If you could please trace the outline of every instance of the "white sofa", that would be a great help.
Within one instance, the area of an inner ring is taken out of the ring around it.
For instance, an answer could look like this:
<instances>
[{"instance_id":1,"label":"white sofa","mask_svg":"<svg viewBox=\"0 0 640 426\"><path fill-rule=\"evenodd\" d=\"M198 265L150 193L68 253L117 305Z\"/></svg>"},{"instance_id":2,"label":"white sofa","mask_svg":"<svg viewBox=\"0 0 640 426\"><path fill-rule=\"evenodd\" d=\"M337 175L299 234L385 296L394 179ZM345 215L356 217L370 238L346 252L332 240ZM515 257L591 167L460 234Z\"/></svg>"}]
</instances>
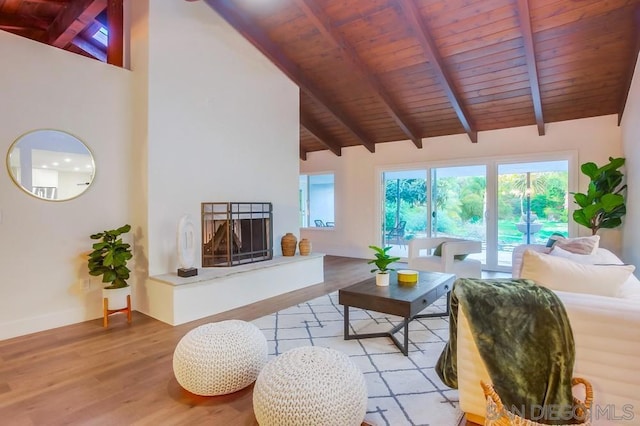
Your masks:
<instances>
[{"instance_id":1,"label":"white sofa","mask_svg":"<svg viewBox=\"0 0 640 426\"><path fill-rule=\"evenodd\" d=\"M594 408L592 412L592 425L640 425L640 283L634 276L624 284L617 298L581 293L556 292L564 305L573 329L576 354L574 377L585 377L594 387ZM479 381L491 382L479 354L464 313L460 308L457 335L458 340L457 353L458 388L461 408L467 415L467 419L483 425L486 405ZM551 250L541 245L524 245L516 248L513 255L514 279L519 276L522 254L526 248L540 252L547 252ZM611 263L623 263L608 250L598 248L597 254ZM576 387L574 391L576 396L583 400L582 390ZM610 262L613 258L618 262Z\"/></svg>"}]
</instances>

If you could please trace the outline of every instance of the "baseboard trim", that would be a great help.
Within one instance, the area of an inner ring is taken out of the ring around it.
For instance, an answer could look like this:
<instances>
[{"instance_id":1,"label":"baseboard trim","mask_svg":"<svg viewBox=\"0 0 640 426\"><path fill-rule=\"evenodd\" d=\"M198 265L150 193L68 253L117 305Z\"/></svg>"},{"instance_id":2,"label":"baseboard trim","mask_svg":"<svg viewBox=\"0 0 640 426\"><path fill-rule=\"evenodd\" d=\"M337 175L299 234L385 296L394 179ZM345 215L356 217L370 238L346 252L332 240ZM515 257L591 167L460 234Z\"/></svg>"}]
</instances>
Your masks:
<instances>
[{"instance_id":1,"label":"baseboard trim","mask_svg":"<svg viewBox=\"0 0 640 426\"><path fill-rule=\"evenodd\" d=\"M100 315L90 318L86 318L87 312L85 308L75 308L51 313L34 317L26 318L13 321L8 321L0 324L0 340L4 340L51 329L69 325L101 317Z\"/></svg>"}]
</instances>

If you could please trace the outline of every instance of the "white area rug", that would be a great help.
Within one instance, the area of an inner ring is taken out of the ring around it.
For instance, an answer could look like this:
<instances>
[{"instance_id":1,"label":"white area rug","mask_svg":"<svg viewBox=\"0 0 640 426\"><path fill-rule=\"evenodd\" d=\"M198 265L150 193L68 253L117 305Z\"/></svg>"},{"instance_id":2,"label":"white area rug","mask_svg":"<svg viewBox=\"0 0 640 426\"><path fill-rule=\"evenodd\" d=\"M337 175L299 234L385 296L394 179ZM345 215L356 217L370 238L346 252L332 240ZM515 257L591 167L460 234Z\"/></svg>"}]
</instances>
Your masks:
<instances>
[{"instance_id":1,"label":"white area rug","mask_svg":"<svg viewBox=\"0 0 640 426\"><path fill-rule=\"evenodd\" d=\"M338 293L332 293L252 321L264 332L269 344L269 356L272 358L294 347L312 345L333 348L349 355L362 371L366 380L369 398L365 421L377 426L427 425L436 426L456 426L462 416L458 403L458 393L444 385L433 369L448 338L449 317L417 319L411 322L409 328L409 357L404 356L388 337L344 341L343 336L343 306L338 304ZM351 331L357 333L387 331L400 322L403 318L350 307ZM445 311L445 297L440 299L422 313ZM402 342L403 332L398 332L395 336Z\"/></svg>"}]
</instances>

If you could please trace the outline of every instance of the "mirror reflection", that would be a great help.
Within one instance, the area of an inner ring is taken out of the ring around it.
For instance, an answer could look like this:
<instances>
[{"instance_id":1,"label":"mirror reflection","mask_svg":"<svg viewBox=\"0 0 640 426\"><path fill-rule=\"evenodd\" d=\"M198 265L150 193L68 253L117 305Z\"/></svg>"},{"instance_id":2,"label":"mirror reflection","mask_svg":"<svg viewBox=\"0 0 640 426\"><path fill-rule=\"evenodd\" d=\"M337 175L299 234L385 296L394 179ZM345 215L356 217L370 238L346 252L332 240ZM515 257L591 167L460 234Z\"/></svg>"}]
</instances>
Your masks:
<instances>
[{"instance_id":1,"label":"mirror reflection","mask_svg":"<svg viewBox=\"0 0 640 426\"><path fill-rule=\"evenodd\" d=\"M30 132L20 137L11 145L7 157L7 165L9 173L16 184L26 192L38 198L53 201L69 200L78 196L87 190L93 180L95 172L95 166L93 156L84 143L71 134L57 130L45 129Z\"/></svg>"}]
</instances>

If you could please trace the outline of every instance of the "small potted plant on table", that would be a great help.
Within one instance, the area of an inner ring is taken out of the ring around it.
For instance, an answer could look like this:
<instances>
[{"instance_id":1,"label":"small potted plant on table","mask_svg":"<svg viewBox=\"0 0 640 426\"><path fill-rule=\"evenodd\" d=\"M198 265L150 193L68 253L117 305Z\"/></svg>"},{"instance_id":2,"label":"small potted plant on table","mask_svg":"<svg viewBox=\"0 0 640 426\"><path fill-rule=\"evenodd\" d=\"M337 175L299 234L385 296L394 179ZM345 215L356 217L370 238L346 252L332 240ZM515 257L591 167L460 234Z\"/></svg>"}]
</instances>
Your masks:
<instances>
[{"instance_id":1,"label":"small potted plant on table","mask_svg":"<svg viewBox=\"0 0 640 426\"><path fill-rule=\"evenodd\" d=\"M399 261L400 257L393 257L387 253L392 247L390 246L383 248L372 245L368 247L375 251L375 259L370 260L367 264L375 264L376 268L372 269L371 272L376 272L376 285L381 286L389 286L389 272L394 270L393 268L389 268L389 264Z\"/></svg>"},{"instance_id":2,"label":"small potted plant on table","mask_svg":"<svg viewBox=\"0 0 640 426\"><path fill-rule=\"evenodd\" d=\"M131 322L131 289L126 281L130 276L130 270L126 264L132 257L130 244L122 242L121 235L130 231L131 227L127 224L117 229L104 231L90 236L91 240L101 240L92 246L93 250L89 255L88 266L90 276L102 276L102 282L110 284L103 289L104 327L108 325L108 315L117 312L126 312L128 321Z\"/></svg>"}]
</instances>

